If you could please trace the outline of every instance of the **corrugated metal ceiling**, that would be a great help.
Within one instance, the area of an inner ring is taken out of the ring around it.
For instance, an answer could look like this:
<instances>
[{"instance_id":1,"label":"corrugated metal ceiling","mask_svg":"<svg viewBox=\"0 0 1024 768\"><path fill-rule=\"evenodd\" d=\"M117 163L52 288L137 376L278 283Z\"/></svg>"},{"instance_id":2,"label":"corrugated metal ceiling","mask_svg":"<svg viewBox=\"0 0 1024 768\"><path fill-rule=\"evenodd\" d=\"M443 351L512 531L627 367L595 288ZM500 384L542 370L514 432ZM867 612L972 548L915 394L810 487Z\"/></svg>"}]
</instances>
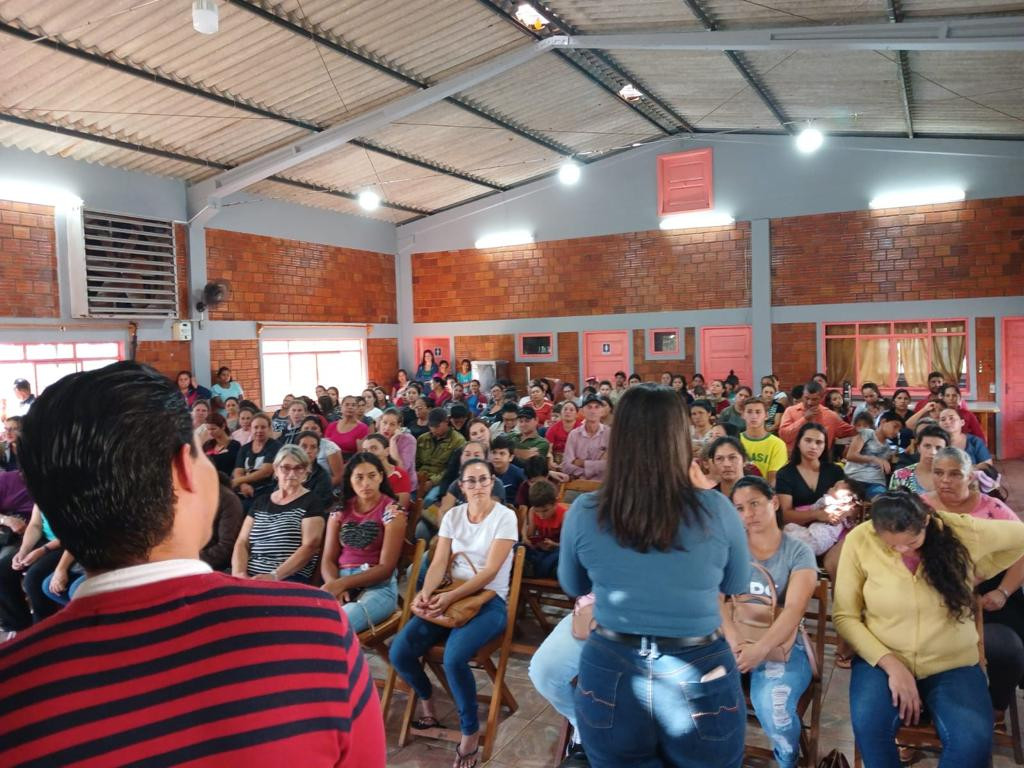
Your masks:
<instances>
[{"instance_id":1,"label":"corrugated metal ceiling","mask_svg":"<svg viewBox=\"0 0 1024 768\"><path fill-rule=\"evenodd\" d=\"M0 113L33 122L19 126L0 119L0 144L196 181L217 172L202 162L233 166L327 126L331 126L524 45L532 36L479 0L221 0L219 34L203 37L192 30L189 0L0 0L0 21L11 28L0 34ZM285 176L328 191L305 190L270 180L249 189L259 194L366 216L353 201L326 191L352 194L369 185L408 211L381 208L370 216L397 222L550 173L562 160L558 147L587 160L666 133L561 57L549 54L459 94L472 110L444 101L364 137L388 155L349 145L287 172ZM827 130L888 135L905 132L897 69L890 52L753 52L743 56L754 78L790 121L819 120ZM1024 54L907 53L915 133L973 136L1024 136ZM697 131L783 130L766 103L725 56L715 52L622 51L613 58ZM702 0L699 4L721 28L879 22L887 19L885 0ZM552 0L547 7L582 33L702 28L684 0ZM905 18L1024 13L1022 0L903 0L898 4ZM30 125L57 126L83 135L62 136ZM50 41L42 45L11 33L16 31ZM91 61L69 54L69 47L95 57Z\"/></svg>"}]
</instances>

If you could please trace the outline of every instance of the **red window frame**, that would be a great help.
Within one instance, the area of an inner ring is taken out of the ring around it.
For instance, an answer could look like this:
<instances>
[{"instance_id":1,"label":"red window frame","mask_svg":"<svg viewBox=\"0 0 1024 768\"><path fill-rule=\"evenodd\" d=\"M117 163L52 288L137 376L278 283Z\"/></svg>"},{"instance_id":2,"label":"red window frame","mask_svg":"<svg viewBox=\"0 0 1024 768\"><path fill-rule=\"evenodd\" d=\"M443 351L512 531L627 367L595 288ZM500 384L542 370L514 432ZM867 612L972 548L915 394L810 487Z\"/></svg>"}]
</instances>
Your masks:
<instances>
[{"instance_id":1,"label":"red window frame","mask_svg":"<svg viewBox=\"0 0 1024 768\"><path fill-rule=\"evenodd\" d=\"M26 366L26 371L18 374L17 378L24 378L29 381L34 395L38 395L45 387L40 384L38 365L74 365L74 372L86 371L85 365L91 363L108 364L114 360L124 360L124 345L123 341L101 340L67 340L14 342L0 341L0 368L5 369L9 366ZM116 346L116 358L111 355L81 355L79 347L99 344ZM4 412L12 416L17 405L13 393L3 396ZM54 347L53 354L48 354L39 348ZM13 386L14 377L8 376L7 387ZM71 347L70 354L62 354L64 347ZM32 353L41 353L47 356L30 356L30 348ZM27 366L31 366L31 375L27 371ZM15 349L20 350L20 354L15 354ZM73 372L69 370L65 375Z\"/></svg>"},{"instance_id":2,"label":"red window frame","mask_svg":"<svg viewBox=\"0 0 1024 768\"><path fill-rule=\"evenodd\" d=\"M672 359L677 360L685 358L684 339L683 329L676 327L663 327L657 328L647 329L647 342L646 359ZM655 344L655 333L674 333L677 338L677 349L671 352L657 351Z\"/></svg>"},{"instance_id":3,"label":"red window frame","mask_svg":"<svg viewBox=\"0 0 1024 768\"><path fill-rule=\"evenodd\" d=\"M971 358L970 341L970 322L968 318L958 317L954 318L881 320L863 321L830 321L821 323L823 370L828 374L827 342L831 339L845 339L852 338L856 340L854 370L854 375L858 380L850 383L856 391L864 382L859 381L861 339L889 339L889 381L874 381L881 390L892 390L900 388L896 382L899 375L898 358L896 341L900 339L921 338L929 340L926 346L929 355L928 372L935 369L931 356L932 350L931 339L937 337L963 337L966 372L964 383L957 382L964 396L971 394L970 362ZM928 333L895 332L896 324L911 324L924 322L928 327ZM963 323L963 332L934 332L932 329L935 324ZM888 324L890 329L888 334L859 333L861 326L875 326ZM828 334L829 326L854 325L855 332L851 334ZM908 387L903 387L913 396L923 396L929 394L927 387Z\"/></svg>"}]
</instances>

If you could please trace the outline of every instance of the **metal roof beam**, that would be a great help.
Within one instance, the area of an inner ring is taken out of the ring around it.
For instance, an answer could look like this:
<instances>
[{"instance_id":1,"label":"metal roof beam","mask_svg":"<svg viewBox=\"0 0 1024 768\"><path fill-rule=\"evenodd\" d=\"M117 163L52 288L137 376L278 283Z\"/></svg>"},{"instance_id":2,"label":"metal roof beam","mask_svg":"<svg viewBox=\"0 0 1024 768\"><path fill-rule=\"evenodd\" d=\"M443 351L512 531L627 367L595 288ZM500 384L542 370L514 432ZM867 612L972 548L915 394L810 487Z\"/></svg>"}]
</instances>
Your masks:
<instances>
[{"instance_id":1,"label":"metal roof beam","mask_svg":"<svg viewBox=\"0 0 1024 768\"><path fill-rule=\"evenodd\" d=\"M899 92L900 90L901 105L909 139L914 137L914 131L911 108L912 98L912 92L910 82L910 69L906 51L896 51L896 63ZM899 0L886 0L887 13L890 23L895 24L902 22L903 15Z\"/></svg>"},{"instance_id":2,"label":"metal roof beam","mask_svg":"<svg viewBox=\"0 0 1024 768\"><path fill-rule=\"evenodd\" d=\"M831 50L1000 51L1018 52L1024 50L1024 15L992 18L940 21L920 21L886 24L814 26L744 30L725 30L711 29L704 31L660 33L637 33L572 36L564 45L569 49L629 50L697 50L710 51ZM696 0L683 0L692 8Z\"/></svg>"},{"instance_id":3,"label":"metal roof beam","mask_svg":"<svg viewBox=\"0 0 1024 768\"><path fill-rule=\"evenodd\" d=\"M747 84L755 93L764 105L772 114L783 129L792 133L792 123L775 100L755 75L742 55L731 49L722 51ZM683 0L689 9L709 33L718 34L718 23L701 4L699 0Z\"/></svg>"},{"instance_id":4,"label":"metal roof beam","mask_svg":"<svg viewBox=\"0 0 1024 768\"><path fill-rule=\"evenodd\" d=\"M323 132L325 128L319 124L274 111L233 95L214 92L189 83L180 81L166 75L144 69L106 55L85 50L40 36L17 26L0 21L0 31L27 41L42 45L71 56L182 92L252 114L285 123L315 133ZM353 140L353 145L441 174L453 177L495 190L503 190L505 186L479 176L379 145L367 140Z\"/></svg>"},{"instance_id":5,"label":"metal roof beam","mask_svg":"<svg viewBox=\"0 0 1024 768\"><path fill-rule=\"evenodd\" d=\"M341 39L329 37L280 15L275 11L250 0L226 0L231 4L257 15L270 22L316 43L334 52L360 62L413 87L424 89L429 88L429 83L401 70L395 65L378 56L365 53ZM543 136L523 126L460 97L452 96L444 100L474 115L558 154L570 156L573 152L572 148Z\"/></svg>"},{"instance_id":6,"label":"metal roof beam","mask_svg":"<svg viewBox=\"0 0 1024 768\"><path fill-rule=\"evenodd\" d=\"M208 202L214 203L261 180L313 159L344 145L359 137L409 115L542 55L555 44L555 40L545 40L494 58L426 89L400 98L329 128L315 135L302 138L222 173L213 179Z\"/></svg>"},{"instance_id":7,"label":"metal roof beam","mask_svg":"<svg viewBox=\"0 0 1024 768\"><path fill-rule=\"evenodd\" d=\"M40 122L0 112L0 121L49 133L92 142L166 159L224 171L230 170L233 166L154 147L57 125ZM272 176L268 180L294 187L351 200L357 200L357 194L278 176ZM381 201L381 207L423 216L432 214L433 211L386 201Z\"/></svg>"},{"instance_id":8,"label":"metal roof beam","mask_svg":"<svg viewBox=\"0 0 1024 768\"><path fill-rule=\"evenodd\" d=\"M615 100L631 110L662 133L669 135L680 132L678 128L665 126L655 111L640 104L628 101L619 96L618 89L606 82L599 72L581 60L582 56L569 49L578 47L560 43L556 48L558 55L565 61L591 81L613 96ZM562 41L562 36L548 35L524 26L515 18L513 9L515 5L502 0L477 0L486 8L513 25L520 31L538 41L545 40ZM627 82L626 76L610 57L605 55L603 62L610 70L617 71L618 77ZM692 127L684 120L680 123L673 110L669 115L685 130L692 132ZM547 19L548 8L541 6ZM572 28L562 22L563 28Z\"/></svg>"}]
</instances>

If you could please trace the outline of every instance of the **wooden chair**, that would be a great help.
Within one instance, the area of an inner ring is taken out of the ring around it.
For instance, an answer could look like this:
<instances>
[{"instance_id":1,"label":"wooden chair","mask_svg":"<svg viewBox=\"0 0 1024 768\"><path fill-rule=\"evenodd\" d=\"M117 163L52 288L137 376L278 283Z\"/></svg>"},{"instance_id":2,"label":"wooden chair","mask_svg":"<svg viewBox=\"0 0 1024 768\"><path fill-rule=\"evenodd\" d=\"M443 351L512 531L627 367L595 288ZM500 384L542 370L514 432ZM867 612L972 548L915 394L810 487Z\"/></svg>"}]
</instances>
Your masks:
<instances>
[{"instance_id":1,"label":"wooden chair","mask_svg":"<svg viewBox=\"0 0 1024 768\"><path fill-rule=\"evenodd\" d=\"M507 606L507 621L505 630L497 637L479 650L472 663L486 672L492 681L492 694L478 694L479 701L488 703L488 714L481 737L481 764L489 760L496 740L500 709L503 703L512 715L519 707L506 683L505 677L512 648L512 639L520 595L525 549L517 546L514 556ZM430 648L423 660L448 693L452 695L443 668L444 644ZM401 687L409 692L401 723L398 742L399 746L404 746L408 743L417 700L415 693L402 682ZM440 728L416 730L415 736L442 740L458 743L462 737L459 731ZM392 693L399 682L393 666L389 671L382 695L383 716L386 722ZM409 617L407 612L401 620L399 631L407 622ZM492 656L498 652L498 664L494 664Z\"/></svg>"},{"instance_id":2,"label":"wooden chair","mask_svg":"<svg viewBox=\"0 0 1024 768\"><path fill-rule=\"evenodd\" d=\"M817 661L817 671L797 703L797 713L801 720L802 727L800 739L800 764L812 768L817 766L823 691L822 681L828 614L829 583L827 579L821 578L810 598L816 602L816 610L809 610L805 615L805 622L809 616L814 624L807 629L813 644L814 655ZM767 759L772 759L772 749L748 745L745 748L745 755ZM747 696L748 724L760 727L752 707L745 685ZM810 710L809 722L805 721Z\"/></svg>"},{"instance_id":3,"label":"wooden chair","mask_svg":"<svg viewBox=\"0 0 1024 768\"><path fill-rule=\"evenodd\" d=\"M559 501L566 503L571 503L575 498L581 494L598 490L602 486L599 481L580 479L577 479L566 482L561 486L559 494Z\"/></svg>"},{"instance_id":4,"label":"wooden chair","mask_svg":"<svg viewBox=\"0 0 1024 768\"><path fill-rule=\"evenodd\" d=\"M411 561L410 559L415 548L417 540L415 535L417 526L422 512L422 501L418 499L410 503L407 515L407 522L402 553L399 560L399 573L407 569Z\"/></svg>"},{"instance_id":5,"label":"wooden chair","mask_svg":"<svg viewBox=\"0 0 1024 768\"><path fill-rule=\"evenodd\" d=\"M942 749L941 740L933 723L929 720L914 726L901 726L896 735L897 745L928 752L940 753ZM1011 749L1013 753L1015 764L1024 765L1024 745L1022 741L1016 689L1009 708L1009 734L1002 730L994 730L994 745ZM982 669L986 671L986 661L984 645L984 611L979 599L975 607L975 622L978 635L978 644L979 658ZM855 768L861 768L862 760L859 750L855 742L854 757Z\"/></svg>"}]
</instances>

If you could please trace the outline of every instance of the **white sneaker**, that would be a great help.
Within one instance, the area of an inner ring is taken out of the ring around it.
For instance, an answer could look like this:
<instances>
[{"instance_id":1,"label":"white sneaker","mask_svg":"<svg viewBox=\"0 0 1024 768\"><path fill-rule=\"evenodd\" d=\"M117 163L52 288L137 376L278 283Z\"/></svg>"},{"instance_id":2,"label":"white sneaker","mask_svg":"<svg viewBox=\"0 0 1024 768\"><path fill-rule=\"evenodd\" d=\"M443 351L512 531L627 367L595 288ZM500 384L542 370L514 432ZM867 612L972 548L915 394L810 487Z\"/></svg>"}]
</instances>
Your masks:
<instances>
[{"instance_id":1,"label":"white sneaker","mask_svg":"<svg viewBox=\"0 0 1024 768\"><path fill-rule=\"evenodd\" d=\"M6 642L14 639L16 635L16 631L6 631L0 630L0 645Z\"/></svg>"}]
</instances>

